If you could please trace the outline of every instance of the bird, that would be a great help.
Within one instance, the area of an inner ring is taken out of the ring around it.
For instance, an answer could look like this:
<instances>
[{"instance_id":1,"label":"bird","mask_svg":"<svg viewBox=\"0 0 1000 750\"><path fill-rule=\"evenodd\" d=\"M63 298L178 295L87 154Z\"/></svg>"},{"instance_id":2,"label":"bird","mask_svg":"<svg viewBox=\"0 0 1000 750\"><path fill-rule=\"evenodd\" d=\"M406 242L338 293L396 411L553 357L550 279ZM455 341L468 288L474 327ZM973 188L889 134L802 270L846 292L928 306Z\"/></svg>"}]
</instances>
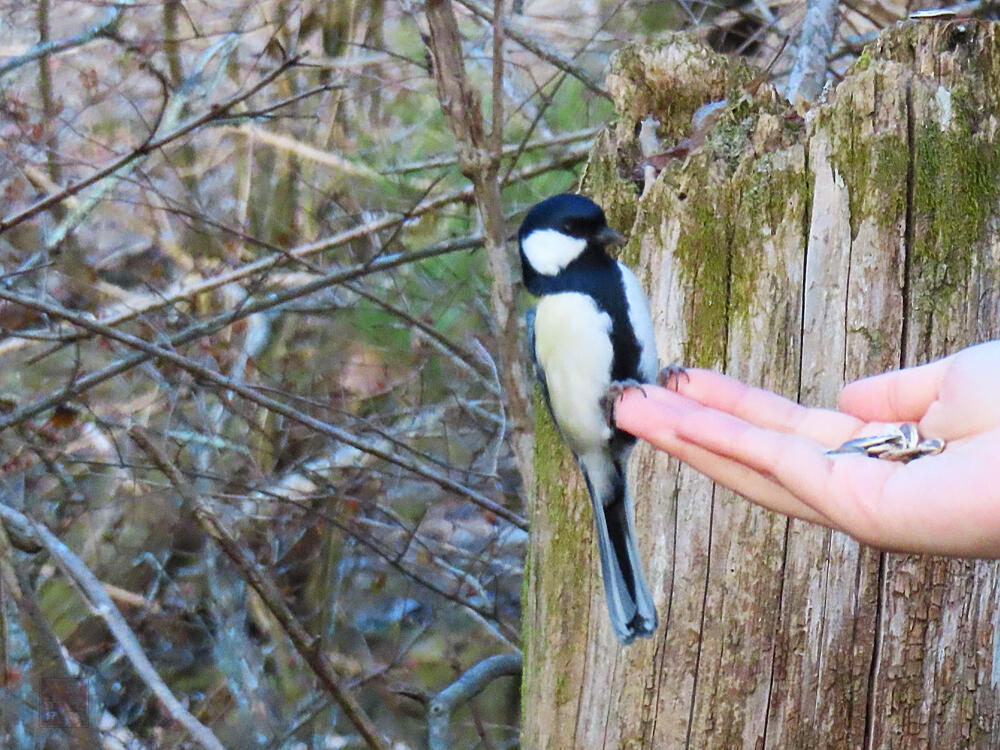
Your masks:
<instances>
[{"instance_id":1,"label":"bird","mask_svg":"<svg viewBox=\"0 0 1000 750\"><path fill-rule=\"evenodd\" d=\"M593 507L598 547L608 611L613 632L623 645L653 634L657 626L657 612L644 576L635 537L632 507L626 483L627 460L636 438L614 426L613 405L625 388L661 381L650 306L637 278L627 266L609 255L609 248L626 244L624 236L609 226L602 208L584 195L562 193L539 202L527 212L518 232L523 285L539 301L526 317L528 346L549 412L582 471Z\"/></svg>"}]
</instances>

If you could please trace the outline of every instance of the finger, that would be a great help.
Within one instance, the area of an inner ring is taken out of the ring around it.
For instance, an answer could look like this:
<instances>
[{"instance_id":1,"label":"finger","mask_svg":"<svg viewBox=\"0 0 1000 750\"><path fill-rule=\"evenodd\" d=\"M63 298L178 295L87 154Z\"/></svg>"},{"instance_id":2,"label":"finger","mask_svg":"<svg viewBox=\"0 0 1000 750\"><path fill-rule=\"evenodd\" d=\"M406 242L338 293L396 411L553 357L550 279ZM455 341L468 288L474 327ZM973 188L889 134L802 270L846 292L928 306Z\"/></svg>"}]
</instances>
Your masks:
<instances>
[{"instance_id":1,"label":"finger","mask_svg":"<svg viewBox=\"0 0 1000 750\"><path fill-rule=\"evenodd\" d=\"M706 409L696 403L673 394L675 397L671 403L652 399L645 400L640 396L623 399L616 410L618 426L678 458L715 481L763 506L781 513L827 526L833 525L829 519L804 503L777 483L758 472L730 458L718 455L694 443L679 438L674 427L693 411Z\"/></svg>"},{"instance_id":2,"label":"finger","mask_svg":"<svg viewBox=\"0 0 1000 750\"><path fill-rule=\"evenodd\" d=\"M954 357L949 357L928 364L874 376L850 383L841 391L839 402L840 410L866 421L920 421L930 405L938 396L942 381Z\"/></svg>"},{"instance_id":3,"label":"finger","mask_svg":"<svg viewBox=\"0 0 1000 750\"><path fill-rule=\"evenodd\" d=\"M991 557L1000 556L1000 527L996 514L1000 491L991 492L993 459L1000 453L1000 429L987 433L972 443L956 443L942 454L902 464L853 455L826 457L814 443L798 436L762 429L729 415L700 406L675 395L672 406L661 402L644 407L659 412L647 422L640 403L637 416L624 409L623 426L648 428L651 441L736 491L773 509L802 517L845 532L863 542L882 549Z\"/></svg>"},{"instance_id":4,"label":"finger","mask_svg":"<svg viewBox=\"0 0 1000 750\"><path fill-rule=\"evenodd\" d=\"M835 527L832 521L807 505L776 483L757 472L735 461L712 453L696 445L680 439L673 433L663 433L654 441L650 441L658 448L677 458L720 485L765 508L792 517L829 527Z\"/></svg>"},{"instance_id":5,"label":"finger","mask_svg":"<svg viewBox=\"0 0 1000 750\"><path fill-rule=\"evenodd\" d=\"M675 425L677 436L717 455L728 458L753 470L772 481L821 516L830 520L826 523L869 543L884 547L897 537L892 516L881 511L877 501L886 482L903 465L859 456L827 456L816 443L803 437L760 428L725 413L707 409L694 409L680 416Z\"/></svg>"},{"instance_id":6,"label":"finger","mask_svg":"<svg viewBox=\"0 0 1000 750\"><path fill-rule=\"evenodd\" d=\"M690 378L680 376L677 391L644 385L643 391L647 397L656 401L669 403L680 395L710 408L729 413L759 427L802 436L828 447L833 447L856 435L862 424L859 420L834 410L805 407L767 390L746 385L731 377L710 370L692 369L686 371Z\"/></svg>"},{"instance_id":7,"label":"finger","mask_svg":"<svg viewBox=\"0 0 1000 750\"><path fill-rule=\"evenodd\" d=\"M990 342L965 349L957 354L940 386L937 399L930 404L920 421L921 435L941 437L949 441L990 431L1000 424L1000 388L996 387L1000 375L1000 342Z\"/></svg>"}]
</instances>

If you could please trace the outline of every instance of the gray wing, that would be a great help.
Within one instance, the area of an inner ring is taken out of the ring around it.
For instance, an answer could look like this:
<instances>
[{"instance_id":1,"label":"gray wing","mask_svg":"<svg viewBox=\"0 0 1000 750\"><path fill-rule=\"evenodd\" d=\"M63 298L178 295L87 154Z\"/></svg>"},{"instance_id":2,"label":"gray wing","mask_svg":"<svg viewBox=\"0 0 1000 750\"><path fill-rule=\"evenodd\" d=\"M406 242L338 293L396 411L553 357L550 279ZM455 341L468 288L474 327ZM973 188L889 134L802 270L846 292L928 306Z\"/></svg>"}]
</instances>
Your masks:
<instances>
[{"instance_id":1,"label":"gray wing","mask_svg":"<svg viewBox=\"0 0 1000 750\"><path fill-rule=\"evenodd\" d=\"M654 329L648 299L633 272L625 265L619 261L618 266L620 270L627 307L628 320L640 346L639 376L643 382L655 383L659 369Z\"/></svg>"},{"instance_id":2,"label":"gray wing","mask_svg":"<svg viewBox=\"0 0 1000 750\"><path fill-rule=\"evenodd\" d=\"M536 357L535 348L535 310L529 310L526 314L525 319L529 353L537 379L540 385L545 402L554 423L555 417L552 410L547 383L544 370L539 363Z\"/></svg>"}]
</instances>

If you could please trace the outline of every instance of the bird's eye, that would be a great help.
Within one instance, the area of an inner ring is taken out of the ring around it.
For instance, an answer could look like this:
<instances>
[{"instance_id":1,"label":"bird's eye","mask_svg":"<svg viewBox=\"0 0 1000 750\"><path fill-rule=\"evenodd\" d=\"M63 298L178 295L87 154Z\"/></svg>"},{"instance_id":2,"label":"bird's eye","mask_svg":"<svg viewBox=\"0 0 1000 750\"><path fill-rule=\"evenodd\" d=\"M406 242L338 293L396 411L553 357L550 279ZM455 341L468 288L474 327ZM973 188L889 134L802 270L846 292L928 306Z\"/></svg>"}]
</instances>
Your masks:
<instances>
[{"instance_id":1,"label":"bird's eye","mask_svg":"<svg viewBox=\"0 0 1000 750\"><path fill-rule=\"evenodd\" d=\"M573 234L573 226L571 222L568 221L563 223L561 227L561 231L566 234Z\"/></svg>"}]
</instances>

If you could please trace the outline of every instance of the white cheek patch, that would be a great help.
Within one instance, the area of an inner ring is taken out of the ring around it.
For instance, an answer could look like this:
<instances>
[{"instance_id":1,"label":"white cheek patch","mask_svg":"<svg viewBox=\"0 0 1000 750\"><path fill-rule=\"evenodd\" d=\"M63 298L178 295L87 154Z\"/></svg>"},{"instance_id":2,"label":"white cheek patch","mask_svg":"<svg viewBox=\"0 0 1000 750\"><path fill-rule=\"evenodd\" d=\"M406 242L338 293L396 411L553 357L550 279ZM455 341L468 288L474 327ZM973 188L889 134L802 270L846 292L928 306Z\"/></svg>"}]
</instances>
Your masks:
<instances>
[{"instance_id":1,"label":"white cheek patch","mask_svg":"<svg viewBox=\"0 0 1000 750\"><path fill-rule=\"evenodd\" d=\"M522 248L531 266L538 273L551 276L557 274L583 253L587 245L586 240L569 236L551 228L543 230L535 230L522 240Z\"/></svg>"}]
</instances>

